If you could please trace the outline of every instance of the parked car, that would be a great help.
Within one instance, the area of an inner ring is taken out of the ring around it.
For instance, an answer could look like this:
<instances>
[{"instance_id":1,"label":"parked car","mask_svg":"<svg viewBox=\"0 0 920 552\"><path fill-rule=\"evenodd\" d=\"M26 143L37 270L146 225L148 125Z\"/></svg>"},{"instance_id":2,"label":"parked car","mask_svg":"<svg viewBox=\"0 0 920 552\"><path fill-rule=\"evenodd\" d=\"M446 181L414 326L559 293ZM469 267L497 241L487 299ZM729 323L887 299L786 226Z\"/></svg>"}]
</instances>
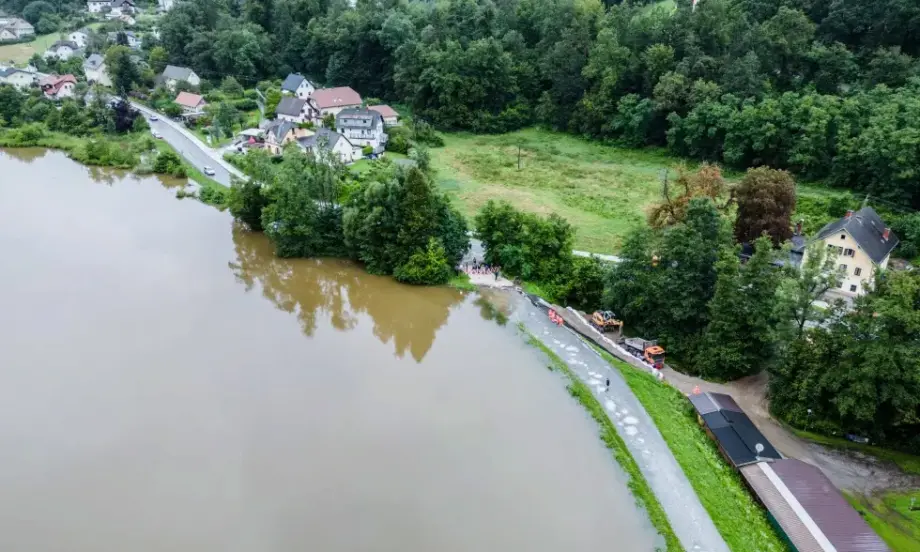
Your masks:
<instances>
[{"instance_id":1,"label":"parked car","mask_svg":"<svg viewBox=\"0 0 920 552\"><path fill-rule=\"evenodd\" d=\"M203 170L204 174L208 176L213 176L216 174L214 169L213 168L209 166L205 166Z\"/></svg>"},{"instance_id":2,"label":"parked car","mask_svg":"<svg viewBox=\"0 0 920 552\"><path fill-rule=\"evenodd\" d=\"M158 131L154 130L151 133L154 138L158 139L162 139L164 137Z\"/></svg>"},{"instance_id":3,"label":"parked car","mask_svg":"<svg viewBox=\"0 0 920 552\"><path fill-rule=\"evenodd\" d=\"M154 122L159 120L157 116L152 114L152 115L149 116L149 121L150 121Z\"/></svg>"}]
</instances>

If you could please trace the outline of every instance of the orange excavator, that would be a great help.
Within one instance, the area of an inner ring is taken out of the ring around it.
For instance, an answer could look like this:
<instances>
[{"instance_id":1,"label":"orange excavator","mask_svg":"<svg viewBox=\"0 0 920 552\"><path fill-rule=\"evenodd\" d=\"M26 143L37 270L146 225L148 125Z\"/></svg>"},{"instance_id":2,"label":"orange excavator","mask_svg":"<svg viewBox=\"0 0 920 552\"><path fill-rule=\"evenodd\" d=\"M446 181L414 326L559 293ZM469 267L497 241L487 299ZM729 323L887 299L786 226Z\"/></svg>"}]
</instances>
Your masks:
<instances>
[{"instance_id":1,"label":"orange excavator","mask_svg":"<svg viewBox=\"0 0 920 552\"><path fill-rule=\"evenodd\" d=\"M656 340L648 340L641 338L625 338L620 340L619 344L626 349L629 353L657 369L661 369L664 367L665 351L662 347L658 345Z\"/></svg>"}]
</instances>

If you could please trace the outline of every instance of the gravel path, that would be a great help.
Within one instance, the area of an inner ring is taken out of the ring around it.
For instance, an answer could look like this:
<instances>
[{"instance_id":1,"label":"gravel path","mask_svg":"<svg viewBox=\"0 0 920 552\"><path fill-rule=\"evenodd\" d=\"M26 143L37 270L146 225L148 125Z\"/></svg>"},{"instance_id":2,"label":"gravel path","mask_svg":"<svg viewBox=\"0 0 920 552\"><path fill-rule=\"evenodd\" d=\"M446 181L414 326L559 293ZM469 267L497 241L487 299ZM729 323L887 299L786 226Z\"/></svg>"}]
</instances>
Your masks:
<instances>
[{"instance_id":1,"label":"gravel path","mask_svg":"<svg viewBox=\"0 0 920 552\"><path fill-rule=\"evenodd\" d=\"M688 552L730 552L728 548L652 420L619 373L571 331L550 322L545 311L535 306L523 295L514 297L513 316L560 357L591 389L622 437L664 510L677 537ZM605 381L610 378L610 389L605 391Z\"/></svg>"}]
</instances>

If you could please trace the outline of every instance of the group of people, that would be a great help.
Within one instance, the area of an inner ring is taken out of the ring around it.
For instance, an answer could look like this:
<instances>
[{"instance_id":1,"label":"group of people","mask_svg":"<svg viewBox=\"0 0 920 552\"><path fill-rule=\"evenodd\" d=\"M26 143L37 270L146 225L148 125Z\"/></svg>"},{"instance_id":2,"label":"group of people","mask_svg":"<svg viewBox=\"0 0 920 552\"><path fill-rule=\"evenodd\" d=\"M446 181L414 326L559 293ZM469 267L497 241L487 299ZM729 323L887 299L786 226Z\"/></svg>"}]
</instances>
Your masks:
<instances>
[{"instance_id":1,"label":"group of people","mask_svg":"<svg viewBox=\"0 0 920 552\"><path fill-rule=\"evenodd\" d=\"M500 267L496 266L492 266L484 263L480 263L478 259L474 258L472 262L464 263L464 271L468 274L487 275L492 274L497 281L500 276Z\"/></svg>"}]
</instances>

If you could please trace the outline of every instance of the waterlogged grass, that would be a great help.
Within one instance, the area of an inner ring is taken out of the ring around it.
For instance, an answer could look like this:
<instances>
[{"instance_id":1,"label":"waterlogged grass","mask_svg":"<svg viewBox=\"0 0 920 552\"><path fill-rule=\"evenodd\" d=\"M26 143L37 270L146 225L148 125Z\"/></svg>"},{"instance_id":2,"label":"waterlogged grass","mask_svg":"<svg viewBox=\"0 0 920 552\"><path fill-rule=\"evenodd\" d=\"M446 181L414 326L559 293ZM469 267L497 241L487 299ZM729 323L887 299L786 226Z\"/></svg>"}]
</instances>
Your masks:
<instances>
[{"instance_id":1,"label":"waterlogged grass","mask_svg":"<svg viewBox=\"0 0 920 552\"><path fill-rule=\"evenodd\" d=\"M920 551L920 510L910 510L911 500L915 500L916 504L920 505L920 489L902 493L887 493L877 497L867 497L852 495L844 493L848 501L862 516L870 526L888 545L895 552L915 552Z\"/></svg>"},{"instance_id":2,"label":"waterlogged grass","mask_svg":"<svg viewBox=\"0 0 920 552\"><path fill-rule=\"evenodd\" d=\"M660 198L662 170L676 168L681 162L659 149L629 149L619 148L561 133L535 129L499 135L445 134L445 147L430 150L439 185L451 196L464 214L471 217L490 199L511 201L518 208L542 214L558 213L577 228L576 248L605 254L619 250L626 232L644 220L646 208ZM518 170L518 146L522 165Z\"/></svg>"},{"instance_id":3,"label":"waterlogged grass","mask_svg":"<svg viewBox=\"0 0 920 552\"><path fill-rule=\"evenodd\" d=\"M920 457L914 455L870 445L855 443L839 437L827 436L790 428L795 434L804 439L833 448L844 450L853 450L895 463L905 473L920 475ZM917 548L920 550L920 543Z\"/></svg>"},{"instance_id":4,"label":"waterlogged grass","mask_svg":"<svg viewBox=\"0 0 920 552\"><path fill-rule=\"evenodd\" d=\"M699 425L690 403L678 390L659 382L651 375L636 369L595 347L604 359L619 371L653 420L729 548L735 552L783 552L787 550L769 523L763 510L753 499L741 482L740 476L725 462L712 442Z\"/></svg>"},{"instance_id":5,"label":"waterlogged grass","mask_svg":"<svg viewBox=\"0 0 920 552\"><path fill-rule=\"evenodd\" d=\"M448 283L449 286L462 291L478 291L478 287L469 280L469 275L463 272L460 272L451 279Z\"/></svg>"},{"instance_id":6,"label":"waterlogged grass","mask_svg":"<svg viewBox=\"0 0 920 552\"><path fill-rule=\"evenodd\" d=\"M599 426L601 439L630 478L628 485L639 506L645 508L652 523L665 540L668 552L683 552L684 549L672 529L664 511L641 472L636 462L600 404L589 389L553 351L526 330L523 325L519 324L521 331L528 336L528 343L542 351L550 361L548 368L563 373L569 380L568 389L570 393L588 412L595 420ZM756 550L759 548L751 548L747 550Z\"/></svg>"}]
</instances>

